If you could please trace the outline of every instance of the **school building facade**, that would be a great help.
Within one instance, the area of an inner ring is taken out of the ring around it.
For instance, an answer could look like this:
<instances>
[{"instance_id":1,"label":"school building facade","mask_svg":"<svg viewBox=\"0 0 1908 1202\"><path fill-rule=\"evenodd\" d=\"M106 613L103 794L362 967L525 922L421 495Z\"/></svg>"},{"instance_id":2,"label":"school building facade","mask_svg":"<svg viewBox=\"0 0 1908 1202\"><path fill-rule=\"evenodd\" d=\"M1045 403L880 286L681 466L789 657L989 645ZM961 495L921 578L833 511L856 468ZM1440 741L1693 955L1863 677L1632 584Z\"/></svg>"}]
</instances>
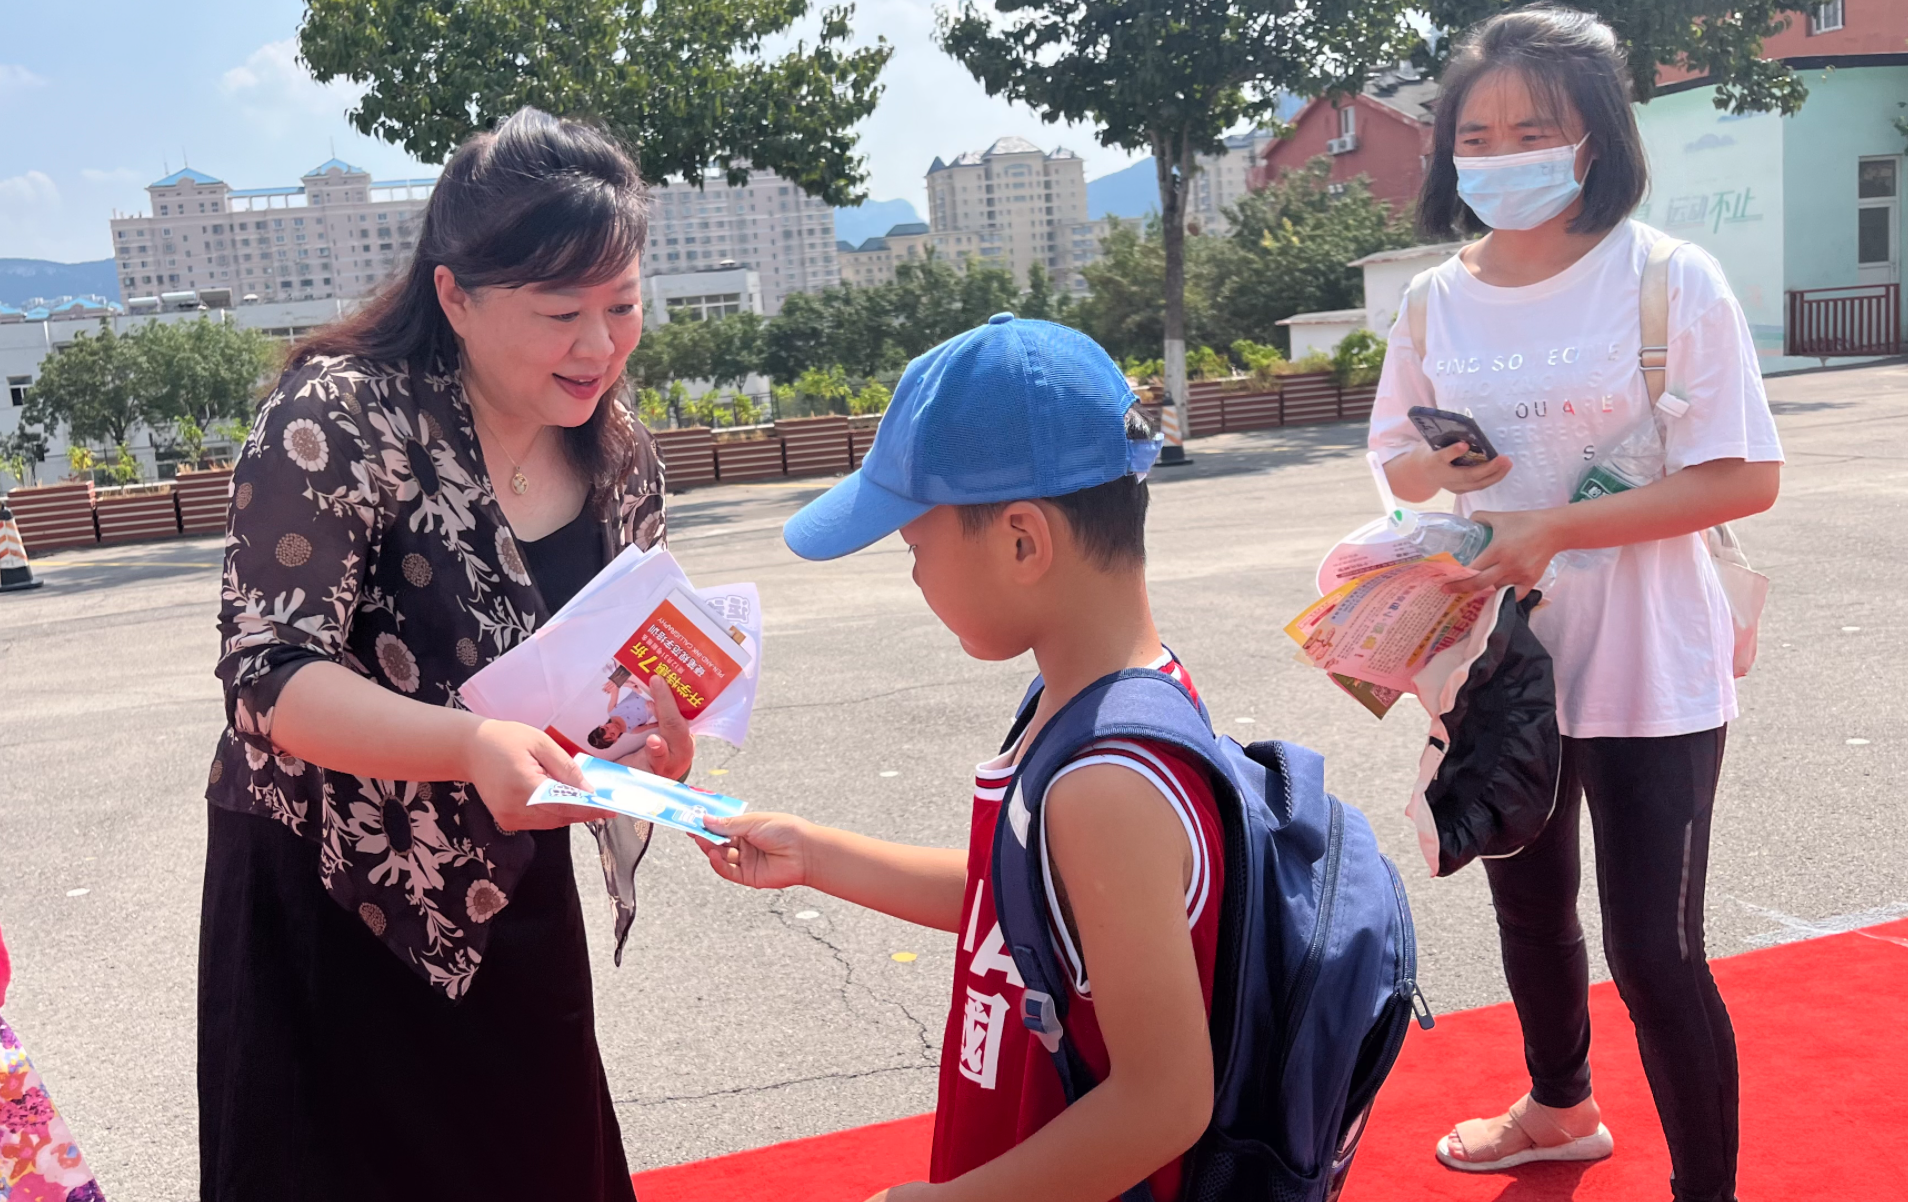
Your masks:
<instances>
[{"instance_id":1,"label":"school building facade","mask_svg":"<svg viewBox=\"0 0 1908 1202\"><path fill-rule=\"evenodd\" d=\"M1908 152L1908 4L1898 0L1838 0L1797 16L1788 29L1765 42L1765 55L1786 61L1808 84L1808 99L1794 117L1767 113L1732 115L1714 106L1715 88L1698 79L1664 79L1655 98L1636 109L1650 161L1653 186L1637 218L1707 249L1719 260L1745 309L1766 372L1902 352L1905 330L1901 296L1904 223L1904 152Z\"/></svg>"}]
</instances>

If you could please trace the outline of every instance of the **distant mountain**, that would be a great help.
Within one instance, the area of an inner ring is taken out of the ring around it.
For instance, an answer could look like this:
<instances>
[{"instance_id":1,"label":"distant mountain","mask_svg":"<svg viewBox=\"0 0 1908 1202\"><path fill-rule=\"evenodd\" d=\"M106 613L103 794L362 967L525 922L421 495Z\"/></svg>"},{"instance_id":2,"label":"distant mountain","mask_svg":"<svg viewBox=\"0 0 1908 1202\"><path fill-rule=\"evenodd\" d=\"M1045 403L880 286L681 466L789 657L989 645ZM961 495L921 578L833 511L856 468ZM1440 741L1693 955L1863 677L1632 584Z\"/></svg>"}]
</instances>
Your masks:
<instances>
[{"instance_id":1,"label":"distant mountain","mask_svg":"<svg viewBox=\"0 0 1908 1202\"><path fill-rule=\"evenodd\" d=\"M835 213L836 239L858 245L868 238L883 236L895 225L920 222L921 219L910 201L903 199L881 201L870 200L852 208L836 208Z\"/></svg>"},{"instance_id":2,"label":"distant mountain","mask_svg":"<svg viewBox=\"0 0 1908 1202\"><path fill-rule=\"evenodd\" d=\"M1153 160L1150 156L1125 168L1087 183L1088 217L1095 220L1108 216L1136 219L1159 209L1158 183Z\"/></svg>"},{"instance_id":3,"label":"distant mountain","mask_svg":"<svg viewBox=\"0 0 1908 1202\"><path fill-rule=\"evenodd\" d=\"M37 297L51 299L63 296L98 295L114 300L118 294L118 283L113 260L109 259L77 263L64 263L33 259L0 258L0 303L21 307L26 300Z\"/></svg>"}]
</instances>

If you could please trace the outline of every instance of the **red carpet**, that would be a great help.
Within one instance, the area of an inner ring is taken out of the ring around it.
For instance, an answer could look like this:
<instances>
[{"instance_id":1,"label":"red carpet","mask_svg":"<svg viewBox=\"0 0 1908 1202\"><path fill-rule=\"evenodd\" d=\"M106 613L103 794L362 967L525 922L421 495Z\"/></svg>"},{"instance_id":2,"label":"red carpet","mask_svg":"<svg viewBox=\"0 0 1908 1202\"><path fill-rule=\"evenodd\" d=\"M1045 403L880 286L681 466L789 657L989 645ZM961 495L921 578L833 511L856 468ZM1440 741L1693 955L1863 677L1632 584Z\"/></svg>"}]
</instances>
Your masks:
<instances>
[{"instance_id":1,"label":"red carpet","mask_svg":"<svg viewBox=\"0 0 1908 1202\"><path fill-rule=\"evenodd\" d=\"M1899 1101L1908 1066L1908 1032L1901 1013L1908 991L1908 920L1740 955L1712 963L1735 1025L1742 1062L1742 1146L1739 1192L1743 1202L1908 1202L1908 1135ZM1592 988L1596 1091L1618 1146L1614 1158L1589 1166L1534 1165L1502 1174L1461 1174L1440 1167L1430 1149L1456 1119L1498 1112L1526 1088L1515 1016L1509 1004L1441 1016L1432 1032L1414 1030L1382 1094L1346 1191L1345 1202L1433 1199L1467 1202L1645 1202L1668 1198L1669 1163L1623 1006L1607 982ZM920 1116L635 1175L641 1202L725 1202L749 1198L861 1202L883 1186L924 1177L931 1137L931 1118ZM1795 1151L1816 1142L1861 1151L1817 1159Z\"/></svg>"}]
</instances>

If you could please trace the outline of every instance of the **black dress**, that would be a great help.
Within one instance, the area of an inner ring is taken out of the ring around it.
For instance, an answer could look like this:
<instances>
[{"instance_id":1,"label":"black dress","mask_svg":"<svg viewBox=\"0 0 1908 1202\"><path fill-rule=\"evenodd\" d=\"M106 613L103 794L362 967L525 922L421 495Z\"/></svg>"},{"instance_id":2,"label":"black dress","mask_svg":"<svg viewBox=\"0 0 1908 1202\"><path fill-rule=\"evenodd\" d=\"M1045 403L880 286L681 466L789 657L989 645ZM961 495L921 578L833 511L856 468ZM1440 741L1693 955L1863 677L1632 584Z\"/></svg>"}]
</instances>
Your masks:
<instances>
[{"instance_id":1,"label":"black dress","mask_svg":"<svg viewBox=\"0 0 1908 1202\"><path fill-rule=\"evenodd\" d=\"M591 977L568 828L534 834L536 852L507 905L492 921L483 961L464 997L453 1002L399 959L362 921L328 896L320 880L320 847L270 818L212 806L200 953L201 1196L209 1202L375 1202L383 1200L632 1200L634 1196L594 1031ZM601 523L587 513L543 540L518 544L550 611L564 604L605 563Z\"/></svg>"}]
</instances>

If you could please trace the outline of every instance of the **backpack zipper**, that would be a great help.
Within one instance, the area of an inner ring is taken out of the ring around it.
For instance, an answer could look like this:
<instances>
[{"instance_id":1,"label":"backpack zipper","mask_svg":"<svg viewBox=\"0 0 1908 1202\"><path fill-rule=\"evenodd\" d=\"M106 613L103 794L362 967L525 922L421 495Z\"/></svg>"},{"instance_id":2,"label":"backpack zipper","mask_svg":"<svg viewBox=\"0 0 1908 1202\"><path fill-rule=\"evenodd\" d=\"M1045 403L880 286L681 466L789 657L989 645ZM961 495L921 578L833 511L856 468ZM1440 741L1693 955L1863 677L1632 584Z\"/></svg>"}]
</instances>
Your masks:
<instances>
[{"instance_id":1,"label":"backpack zipper","mask_svg":"<svg viewBox=\"0 0 1908 1202\"><path fill-rule=\"evenodd\" d=\"M1281 1079L1297 1032L1299 1021L1307 1010L1328 940L1335 906L1342 847L1343 805L1337 798L1327 795L1331 806L1325 869L1319 911L1305 961L1289 996L1285 1019L1285 1031L1280 1059Z\"/></svg>"},{"instance_id":2,"label":"backpack zipper","mask_svg":"<svg viewBox=\"0 0 1908 1202\"><path fill-rule=\"evenodd\" d=\"M1405 899L1405 891L1395 865L1386 857L1384 861L1391 879L1400 922L1398 939L1399 965L1393 991L1393 1002L1406 1002L1422 1028L1430 1029L1434 1022L1428 1005L1415 980L1415 938ZM1348 1098L1346 1117L1348 1122L1368 1107L1394 1066L1410 1025L1401 1021L1388 1035L1384 1050L1374 1065L1368 1089Z\"/></svg>"},{"instance_id":3,"label":"backpack zipper","mask_svg":"<svg viewBox=\"0 0 1908 1202\"><path fill-rule=\"evenodd\" d=\"M1400 980L1397 987L1398 996L1410 999L1415 1017L1421 1029L1430 1029L1436 1024L1430 1008L1415 979L1416 959L1414 930L1406 903L1404 886L1395 866L1387 857L1384 861L1391 879L1400 922Z\"/></svg>"}]
</instances>

